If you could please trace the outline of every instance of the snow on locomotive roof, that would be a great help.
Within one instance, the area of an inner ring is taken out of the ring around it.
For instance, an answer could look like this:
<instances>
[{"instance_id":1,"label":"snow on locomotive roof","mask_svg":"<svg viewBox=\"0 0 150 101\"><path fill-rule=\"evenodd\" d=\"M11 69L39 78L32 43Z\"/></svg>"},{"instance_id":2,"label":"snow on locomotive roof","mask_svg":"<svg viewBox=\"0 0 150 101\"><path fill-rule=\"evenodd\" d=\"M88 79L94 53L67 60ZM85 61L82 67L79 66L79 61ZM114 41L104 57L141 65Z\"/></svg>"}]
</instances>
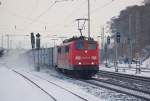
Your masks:
<instances>
[{"instance_id":1,"label":"snow on locomotive roof","mask_svg":"<svg viewBox=\"0 0 150 101\"><path fill-rule=\"evenodd\" d=\"M92 40L93 42L94 39L90 37L81 36L79 37L74 36L71 38L67 39L62 42L65 43L78 40Z\"/></svg>"}]
</instances>

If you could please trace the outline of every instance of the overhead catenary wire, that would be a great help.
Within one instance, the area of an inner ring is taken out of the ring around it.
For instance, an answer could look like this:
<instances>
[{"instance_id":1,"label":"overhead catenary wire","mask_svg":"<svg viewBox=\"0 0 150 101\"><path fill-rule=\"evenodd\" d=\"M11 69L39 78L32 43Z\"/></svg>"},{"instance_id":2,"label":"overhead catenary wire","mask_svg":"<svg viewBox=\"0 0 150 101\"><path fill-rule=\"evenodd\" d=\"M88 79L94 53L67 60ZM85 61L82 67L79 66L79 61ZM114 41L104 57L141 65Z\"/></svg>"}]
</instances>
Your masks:
<instances>
[{"instance_id":1,"label":"overhead catenary wire","mask_svg":"<svg viewBox=\"0 0 150 101\"><path fill-rule=\"evenodd\" d=\"M20 21L25 20L23 23L22 25L21 23L22 28L18 29L22 31L23 31L22 27L23 29L23 24L27 21L34 21L34 19L23 15L19 14L15 12L10 9L4 7L0 9L3 9L10 15L18 18L22 20ZM42 24L45 24L47 22L42 21L38 21ZM1 27L6 25L0 25L0 29L4 29L4 28ZM6 31L7 30L8 32L9 28L5 28Z\"/></svg>"},{"instance_id":2,"label":"overhead catenary wire","mask_svg":"<svg viewBox=\"0 0 150 101\"><path fill-rule=\"evenodd\" d=\"M71 15L72 17L73 13L74 15L76 11L79 10L84 3L88 1L86 0L82 2L78 5L76 5L78 6L74 8L76 9L73 9L71 13L70 12L64 20L66 22L67 19L68 21L68 17L69 19ZM78 8L78 9L77 10L77 8Z\"/></svg>"},{"instance_id":3,"label":"overhead catenary wire","mask_svg":"<svg viewBox=\"0 0 150 101\"><path fill-rule=\"evenodd\" d=\"M99 7L94 9L95 10L91 10L91 14L96 13L98 11L99 11L113 3L115 0L112 0L103 5ZM82 15L84 15L84 16L88 14L86 13Z\"/></svg>"},{"instance_id":4,"label":"overhead catenary wire","mask_svg":"<svg viewBox=\"0 0 150 101\"><path fill-rule=\"evenodd\" d=\"M53 2L52 5L51 5L45 10L34 19L33 19L29 17L24 16L11 11L12 10L6 9L8 13L14 16L19 17L25 20L31 21L26 27L21 30L25 29L24 30L29 26L38 21L38 22L42 23L46 23L48 22L40 21L38 20L47 13L56 3L60 2L73 1L75 0L57 0ZM72 15L72 12L73 14L75 9L76 10L75 8L73 11L73 12L72 11L70 15L69 13L69 16ZM80 3L82 4L78 6L81 6L85 1L86 3L86 0L82 3ZM68 20L68 16L65 20L65 23L67 18ZM4 1L6 2L8 0ZM38 1L37 2L38 4ZM78 8L78 7L77 6L77 8Z\"/></svg>"},{"instance_id":5,"label":"overhead catenary wire","mask_svg":"<svg viewBox=\"0 0 150 101\"><path fill-rule=\"evenodd\" d=\"M94 13L100 10L101 9L105 8L106 7L111 4L113 4L111 3L115 1L116 0L111 0L111 1L105 4L104 5L93 10L92 13Z\"/></svg>"},{"instance_id":6,"label":"overhead catenary wire","mask_svg":"<svg viewBox=\"0 0 150 101\"><path fill-rule=\"evenodd\" d=\"M81 6L82 5L88 1L86 0L85 1L80 3L80 5L78 5L75 9L74 8L70 14L68 14L64 21L68 20L69 17L73 15L71 14L75 14L75 10L76 12ZM116 0L111 0L111 1L105 4L104 5L97 8L91 11L91 13L95 12L95 11L100 9L101 7L101 9L104 8L109 5L114 1ZM86 15L88 14L83 14ZM78 8L78 9L77 10L77 8Z\"/></svg>"},{"instance_id":7,"label":"overhead catenary wire","mask_svg":"<svg viewBox=\"0 0 150 101\"><path fill-rule=\"evenodd\" d=\"M79 7L78 5L75 9L73 9L71 13L67 15L67 16L64 20L65 23L70 17L70 16L74 16L72 15L77 13L74 12L77 11L81 6L82 5L88 1L86 0L84 2L80 3ZM113 4L111 3L115 1L116 0L111 0L111 1L105 4L104 5L97 8L91 11L91 15L92 14L100 10L101 9L102 9L111 4ZM81 16L86 16L87 15L87 11L85 15L85 13ZM71 23L73 22L68 22ZM95 1L96 1L97 0L95 0ZM77 8L78 8L78 9L77 10ZM74 20L73 19L73 21L74 21ZM68 23L68 25L69 25L69 24Z\"/></svg>"},{"instance_id":8,"label":"overhead catenary wire","mask_svg":"<svg viewBox=\"0 0 150 101\"><path fill-rule=\"evenodd\" d=\"M4 11L7 11L9 15L11 15L17 17L18 17L25 20L30 21L30 22L25 28L21 29L20 30L24 31L27 27L28 26L33 24L34 23L47 12L48 12L48 10L54 6L57 1L54 2L54 3L45 10L34 19L29 17L24 16L16 13L7 8L2 8L6 10ZM43 21L38 21L38 22L46 24L44 23L48 23ZM38 1L37 2L38 4ZM59 0L59 2L60 2L60 1Z\"/></svg>"},{"instance_id":9,"label":"overhead catenary wire","mask_svg":"<svg viewBox=\"0 0 150 101\"><path fill-rule=\"evenodd\" d=\"M49 7L36 17L33 21L28 24L28 26L31 25L36 22L49 11L55 4L61 2L73 1L75 0L55 0ZM26 29L25 27L24 29Z\"/></svg>"},{"instance_id":10,"label":"overhead catenary wire","mask_svg":"<svg viewBox=\"0 0 150 101\"><path fill-rule=\"evenodd\" d=\"M38 23L40 22L40 23L44 24L48 22L41 21L39 19L44 16L47 12L50 11L50 9L57 3L59 3L59 2L75 1L75 0L55 0L47 9L44 10L42 13L39 14L38 16L34 18L25 17L26 16L18 15L18 14L12 13L12 15L20 17L21 18L25 19L25 20L31 21L27 25L24 25L25 26L24 28L22 27L23 29L22 30L25 31L28 27L35 23L38 22ZM87 2L87 0L84 1L84 2ZM74 11L70 13L74 13ZM71 15L72 16L72 14L69 15L69 16ZM66 20L66 19L68 20L67 18L65 19ZM66 21L63 21L66 22ZM66 26L63 26L66 27ZM64 25L66 25L64 24ZM69 25L71 25L69 24ZM113 1L113 0L112 0ZM38 3L38 2L37 2ZM82 4L81 4L82 5ZM78 8L78 7L77 7ZM68 22L67 22L68 23ZM71 22L70 22L71 23ZM45 26L45 25L44 25Z\"/></svg>"},{"instance_id":11,"label":"overhead catenary wire","mask_svg":"<svg viewBox=\"0 0 150 101\"><path fill-rule=\"evenodd\" d=\"M33 20L31 20L33 21L29 23L28 26L33 24L34 23L44 15L58 2L54 1L56 2L52 3L52 5L51 5L45 10L40 14Z\"/></svg>"}]
</instances>

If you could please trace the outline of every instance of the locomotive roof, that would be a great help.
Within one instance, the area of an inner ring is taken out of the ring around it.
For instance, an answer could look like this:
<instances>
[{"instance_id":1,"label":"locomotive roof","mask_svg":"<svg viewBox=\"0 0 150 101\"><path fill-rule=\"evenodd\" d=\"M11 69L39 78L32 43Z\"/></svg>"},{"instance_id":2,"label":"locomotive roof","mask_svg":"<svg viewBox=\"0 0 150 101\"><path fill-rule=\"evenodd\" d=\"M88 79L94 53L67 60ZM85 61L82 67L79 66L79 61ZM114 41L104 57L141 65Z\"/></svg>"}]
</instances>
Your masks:
<instances>
[{"instance_id":1,"label":"locomotive roof","mask_svg":"<svg viewBox=\"0 0 150 101\"><path fill-rule=\"evenodd\" d=\"M94 41L94 39L90 37L89 39L89 37L81 36L79 37L74 37L64 40L63 43L68 43L69 42L81 40Z\"/></svg>"},{"instance_id":2,"label":"locomotive roof","mask_svg":"<svg viewBox=\"0 0 150 101\"><path fill-rule=\"evenodd\" d=\"M94 42L96 41L92 38L91 37L89 38L81 36L79 37L73 37L69 39L64 40L63 43L57 46L58 47L66 45L68 45L73 42L78 41L83 41Z\"/></svg>"}]
</instances>

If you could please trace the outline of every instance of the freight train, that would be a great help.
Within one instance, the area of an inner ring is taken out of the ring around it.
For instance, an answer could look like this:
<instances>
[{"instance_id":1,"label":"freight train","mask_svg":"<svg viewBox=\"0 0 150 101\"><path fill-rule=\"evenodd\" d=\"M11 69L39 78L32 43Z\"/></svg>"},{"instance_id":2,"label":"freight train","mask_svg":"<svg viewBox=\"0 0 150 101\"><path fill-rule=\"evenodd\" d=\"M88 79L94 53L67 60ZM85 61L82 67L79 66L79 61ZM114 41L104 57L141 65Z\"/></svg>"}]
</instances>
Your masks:
<instances>
[{"instance_id":1,"label":"freight train","mask_svg":"<svg viewBox=\"0 0 150 101\"><path fill-rule=\"evenodd\" d=\"M80 37L74 37L63 41L63 42L61 45L53 47L54 48L45 49L47 50L45 54L44 52L45 51L41 49L39 50L33 50L36 52L32 52L35 54L35 59L36 65L38 60L38 64L42 64L42 59L44 62L44 57L46 56L45 60L47 60L48 58L47 64L51 65L57 69L58 70L64 73L70 74L77 75L80 77L85 78L89 78L97 73L99 69L99 64L100 59L99 48L98 42L93 40L92 38L86 38L82 36ZM37 56L38 55L39 55L37 60ZM43 56L43 60L42 58Z\"/></svg>"}]
</instances>

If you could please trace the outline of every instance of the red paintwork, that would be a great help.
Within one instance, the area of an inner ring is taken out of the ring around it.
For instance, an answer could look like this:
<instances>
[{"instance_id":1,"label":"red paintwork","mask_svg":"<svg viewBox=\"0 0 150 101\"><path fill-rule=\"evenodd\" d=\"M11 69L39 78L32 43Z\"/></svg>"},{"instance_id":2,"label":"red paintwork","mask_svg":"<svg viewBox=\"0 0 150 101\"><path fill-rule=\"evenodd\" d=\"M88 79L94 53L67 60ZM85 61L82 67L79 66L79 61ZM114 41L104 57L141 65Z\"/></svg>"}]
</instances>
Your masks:
<instances>
[{"instance_id":1,"label":"red paintwork","mask_svg":"<svg viewBox=\"0 0 150 101\"><path fill-rule=\"evenodd\" d=\"M79 40L75 40L77 41L67 42L69 43L64 43L60 46L64 46L68 45L70 46L69 53L67 54L58 54L58 58L57 56L58 62L58 66L59 64L58 68L71 69L72 71L73 66L78 65L84 65L84 68L86 68L85 65L89 66L90 65L99 65L99 46L97 42L95 41L90 41L92 43L96 43L96 50L77 50L75 47L77 42L80 41L82 40ZM90 42L87 40L83 40L82 39L83 42L85 47L87 47L87 43ZM76 60L75 58L76 56L80 56L81 58L80 60ZM96 58L94 61L93 59L92 61L91 56L95 56ZM79 64L80 61L83 64ZM93 62L94 64L91 63ZM64 66L65 64L65 68ZM92 69L92 66L91 67Z\"/></svg>"}]
</instances>

